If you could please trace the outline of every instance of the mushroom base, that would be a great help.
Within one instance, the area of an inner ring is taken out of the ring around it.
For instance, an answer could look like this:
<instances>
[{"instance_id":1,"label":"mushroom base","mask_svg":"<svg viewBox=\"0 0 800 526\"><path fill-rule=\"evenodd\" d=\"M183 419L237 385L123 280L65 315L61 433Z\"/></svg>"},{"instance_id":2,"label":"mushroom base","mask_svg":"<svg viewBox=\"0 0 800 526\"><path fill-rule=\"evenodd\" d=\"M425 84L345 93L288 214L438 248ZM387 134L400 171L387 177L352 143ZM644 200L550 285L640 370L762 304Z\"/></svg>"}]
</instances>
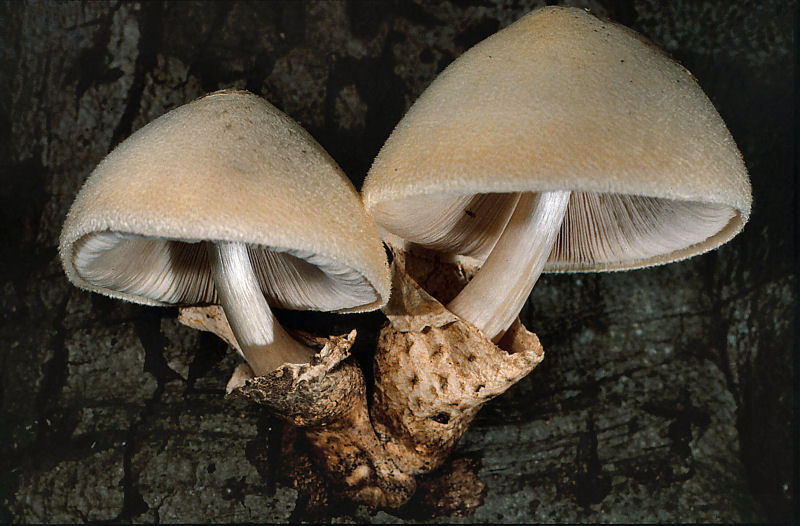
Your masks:
<instances>
[{"instance_id":1,"label":"mushroom base","mask_svg":"<svg viewBox=\"0 0 800 526\"><path fill-rule=\"evenodd\" d=\"M443 302L456 295L471 273L463 267L408 253L396 252L393 264L393 287L391 300L383 310L390 322L380 333L375 358L375 386L371 408L375 430L387 451L404 472L416 475L426 473L441 465L482 406L528 374L542 361L544 353L538 338L517 320L497 346L475 327L453 314L408 275L407 267L427 286L428 280Z\"/></svg>"},{"instance_id":2,"label":"mushroom base","mask_svg":"<svg viewBox=\"0 0 800 526\"><path fill-rule=\"evenodd\" d=\"M497 346L471 325L450 312L407 273L406 268L443 301L456 295L472 273L460 266L397 251L393 263L393 297L383 311L391 322L381 331L376 347L373 397L368 408L365 381L361 370L347 357L356 334L318 338L296 331L293 336L318 352L308 364L285 364L266 375L255 377L247 365L239 366L228 384L228 396L243 398L265 406L278 416L303 430L314 451L315 459L328 475L332 490L352 500L374 507L398 507L409 501L416 489L415 476L431 472L444 462L483 404L499 395L530 372L543 358L543 350L536 335L526 330L517 320ZM179 320L192 328L213 332L236 349L236 343L220 306L182 308Z\"/></svg>"},{"instance_id":3,"label":"mushroom base","mask_svg":"<svg viewBox=\"0 0 800 526\"><path fill-rule=\"evenodd\" d=\"M398 507L410 499L417 487L414 478L400 470L377 439L371 424L367 406L366 387L362 372L353 362L346 360L356 336L356 330L347 335L318 338L294 330L292 335L307 346L318 351L308 364L284 364L267 375L254 377L249 367L245 365L237 368L227 387L228 397L245 399L267 407L277 416L303 430L312 447L316 462L323 467L332 483L331 488L354 501L377 507ZM178 320L193 328L213 332L230 344L236 344L230 337L230 329L221 308L210 306L183 308Z\"/></svg>"}]
</instances>

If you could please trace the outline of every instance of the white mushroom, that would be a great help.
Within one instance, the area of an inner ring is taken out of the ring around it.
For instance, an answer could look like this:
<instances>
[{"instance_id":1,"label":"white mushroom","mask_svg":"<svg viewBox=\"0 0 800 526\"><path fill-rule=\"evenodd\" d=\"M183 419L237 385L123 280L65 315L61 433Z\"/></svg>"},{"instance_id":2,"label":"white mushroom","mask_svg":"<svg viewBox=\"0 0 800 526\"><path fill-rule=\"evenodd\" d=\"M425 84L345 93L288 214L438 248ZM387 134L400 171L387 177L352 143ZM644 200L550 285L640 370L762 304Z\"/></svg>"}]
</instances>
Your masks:
<instances>
[{"instance_id":1,"label":"white mushroom","mask_svg":"<svg viewBox=\"0 0 800 526\"><path fill-rule=\"evenodd\" d=\"M575 8L548 7L535 11L467 51L439 75L398 124L374 162L363 187L364 204L382 229L407 241L448 254L462 254L485 263L475 279L447 306L497 341L518 314L541 272L619 270L662 264L696 255L721 245L740 231L750 215L751 191L745 166L729 130L689 72L634 31Z\"/></svg>"},{"instance_id":2,"label":"white mushroom","mask_svg":"<svg viewBox=\"0 0 800 526\"><path fill-rule=\"evenodd\" d=\"M352 312L376 309L388 300L390 283L385 255L375 226L367 215L353 186L320 145L297 123L258 96L245 92L224 90L182 106L149 123L113 150L96 168L76 198L63 227L59 250L66 274L75 285L88 290L147 305L186 305L221 302L237 341L256 374L264 374L285 362L306 362L313 352L289 336L275 320L269 306L289 309Z\"/></svg>"}]
</instances>

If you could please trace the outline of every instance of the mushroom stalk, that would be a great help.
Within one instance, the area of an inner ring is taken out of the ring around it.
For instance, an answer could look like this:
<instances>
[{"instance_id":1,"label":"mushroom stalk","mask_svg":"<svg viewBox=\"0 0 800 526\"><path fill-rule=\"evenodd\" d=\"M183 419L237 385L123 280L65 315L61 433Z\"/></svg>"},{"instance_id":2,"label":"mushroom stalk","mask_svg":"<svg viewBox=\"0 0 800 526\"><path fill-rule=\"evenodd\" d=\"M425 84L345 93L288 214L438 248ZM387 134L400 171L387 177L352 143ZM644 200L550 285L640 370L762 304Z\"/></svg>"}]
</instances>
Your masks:
<instances>
[{"instance_id":1,"label":"mushroom stalk","mask_svg":"<svg viewBox=\"0 0 800 526\"><path fill-rule=\"evenodd\" d=\"M244 357L255 373L260 376L268 373L284 363L307 363L314 353L311 349L293 339L276 320L262 292L252 266L246 244L233 242L219 242L215 244L209 244L208 252L211 264L212 275L220 302Z\"/></svg>"},{"instance_id":2,"label":"mushroom stalk","mask_svg":"<svg viewBox=\"0 0 800 526\"><path fill-rule=\"evenodd\" d=\"M522 195L505 229L481 269L456 298L446 306L450 311L473 324L491 340L498 341L518 315L540 275L556 241L570 198L570 191L554 191L534 194L526 193Z\"/></svg>"}]
</instances>

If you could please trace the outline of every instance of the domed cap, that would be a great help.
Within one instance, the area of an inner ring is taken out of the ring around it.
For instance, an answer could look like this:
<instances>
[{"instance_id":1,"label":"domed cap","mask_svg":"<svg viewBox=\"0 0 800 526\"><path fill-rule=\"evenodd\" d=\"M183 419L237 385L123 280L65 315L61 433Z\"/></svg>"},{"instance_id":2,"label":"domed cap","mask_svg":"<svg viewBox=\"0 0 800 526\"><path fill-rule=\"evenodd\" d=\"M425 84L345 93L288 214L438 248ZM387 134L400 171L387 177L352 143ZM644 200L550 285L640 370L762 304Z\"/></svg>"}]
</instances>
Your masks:
<instances>
[{"instance_id":1,"label":"domed cap","mask_svg":"<svg viewBox=\"0 0 800 526\"><path fill-rule=\"evenodd\" d=\"M76 286L107 295L149 305L215 303L217 299L204 242L231 241L246 244L262 290L271 305L284 308L335 311L358 311L375 309L388 301L390 281L385 253L373 221L366 215L357 192L334 161L314 139L293 120L258 96L242 91L224 90L204 97L169 112L137 131L109 154L91 174L72 205L62 230L59 250L67 276Z\"/></svg>"},{"instance_id":2,"label":"domed cap","mask_svg":"<svg viewBox=\"0 0 800 526\"><path fill-rule=\"evenodd\" d=\"M711 250L736 235L748 219L751 203L750 183L742 157L718 113L688 71L634 31L575 8L547 7L533 12L467 51L440 74L400 121L375 160L362 189L366 207L381 227L407 240L439 250L484 258L491 250L509 218L520 192L572 191L565 218L545 270L554 271L618 270L665 263Z\"/></svg>"}]
</instances>

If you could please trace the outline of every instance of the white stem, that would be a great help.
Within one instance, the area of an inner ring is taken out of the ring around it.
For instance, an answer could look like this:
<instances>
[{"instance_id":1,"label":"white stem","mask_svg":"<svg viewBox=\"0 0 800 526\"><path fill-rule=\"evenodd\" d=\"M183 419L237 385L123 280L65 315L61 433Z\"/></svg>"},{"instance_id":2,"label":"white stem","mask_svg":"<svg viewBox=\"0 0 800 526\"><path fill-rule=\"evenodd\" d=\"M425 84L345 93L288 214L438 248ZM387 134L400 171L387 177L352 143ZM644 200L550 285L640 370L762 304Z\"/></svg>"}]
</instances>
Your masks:
<instances>
[{"instance_id":1,"label":"white stem","mask_svg":"<svg viewBox=\"0 0 800 526\"><path fill-rule=\"evenodd\" d=\"M209 244L208 252L211 264L211 270L219 299L237 342L246 360L257 375L264 375L275 369L284 363L307 363L314 354L312 350L292 338L280 325L275 318L260 288L249 257L247 247L244 243L221 242L217 244Z\"/></svg>"},{"instance_id":2,"label":"white stem","mask_svg":"<svg viewBox=\"0 0 800 526\"><path fill-rule=\"evenodd\" d=\"M504 231L480 270L456 298L448 304L447 309L478 327L490 340L498 341L518 315L540 275L555 243L569 202L570 191L557 191L535 194L527 193L522 195Z\"/></svg>"}]
</instances>

